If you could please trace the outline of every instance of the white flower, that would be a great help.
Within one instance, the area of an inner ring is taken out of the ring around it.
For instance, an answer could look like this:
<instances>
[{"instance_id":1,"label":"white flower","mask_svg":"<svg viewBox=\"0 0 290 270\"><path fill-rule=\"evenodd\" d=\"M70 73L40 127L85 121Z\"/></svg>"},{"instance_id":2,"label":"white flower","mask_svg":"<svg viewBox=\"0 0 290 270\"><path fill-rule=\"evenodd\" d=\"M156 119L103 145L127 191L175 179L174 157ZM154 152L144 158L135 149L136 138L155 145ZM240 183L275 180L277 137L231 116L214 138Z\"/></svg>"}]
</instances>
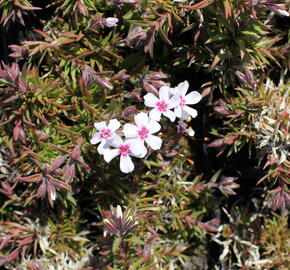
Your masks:
<instances>
[{"instance_id":1,"label":"white flower","mask_svg":"<svg viewBox=\"0 0 290 270\"><path fill-rule=\"evenodd\" d=\"M170 88L167 86L162 86L159 90L159 98L158 98L154 95L151 93L149 93L144 96L145 104L145 105L149 107L155 108L151 110L149 114L150 118L159 121L162 114L167 117L173 122L174 121L176 117L173 111L169 110L177 106L179 101L177 97L175 96L174 96L170 98L169 96L170 92Z\"/></svg>"},{"instance_id":2,"label":"white flower","mask_svg":"<svg viewBox=\"0 0 290 270\"><path fill-rule=\"evenodd\" d=\"M118 18L110 17L109 17L105 19L106 26L109 27L116 27L119 20Z\"/></svg>"},{"instance_id":3,"label":"white flower","mask_svg":"<svg viewBox=\"0 0 290 270\"><path fill-rule=\"evenodd\" d=\"M115 148L116 149L106 149L104 156L105 161L109 163L112 159L120 155L120 168L123 173L128 173L133 171L134 169L134 165L130 157L130 156L134 156L135 157L140 158L144 157L144 154L141 149L136 148L129 140L123 141L120 136L116 135L114 139L114 140L109 144Z\"/></svg>"},{"instance_id":4,"label":"white flower","mask_svg":"<svg viewBox=\"0 0 290 270\"><path fill-rule=\"evenodd\" d=\"M174 109L175 116L182 119L188 117L189 115L194 118L197 116L197 111L194 109L186 105L192 105L198 103L201 99L202 98L201 94L196 91L190 92L190 93L186 95L189 85L187 81L185 81L181 83L176 87L172 89L171 88L171 93L175 95L175 96L179 98L179 102L178 106Z\"/></svg>"},{"instance_id":5,"label":"white flower","mask_svg":"<svg viewBox=\"0 0 290 270\"><path fill-rule=\"evenodd\" d=\"M134 117L134 118L136 125L129 124L125 124L124 127L123 132L126 138L129 139L132 144L138 149L142 149L146 156L147 151L146 147L144 145L144 141L154 150L160 149L161 148L162 140L158 137L152 134L158 132L161 128L160 124L155 120L154 119L150 119L146 113L142 112L138 114Z\"/></svg>"},{"instance_id":6,"label":"white flower","mask_svg":"<svg viewBox=\"0 0 290 270\"><path fill-rule=\"evenodd\" d=\"M178 121L177 132L180 133L187 133L189 136L193 137L195 135L195 131L192 129L193 128L189 126L189 128L187 128L188 126L188 124L187 124L181 120L182 121Z\"/></svg>"},{"instance_id":7,"label":"white flower","mask_svg":"<svg viewBox=\"0 0 290 270\"><path fill-rule=\"evenodd\" d=\"M98 131L92 136L91 141L90 139L91 144L96 144L100 142L101 142L97 149L100 154L104 154L105 150L110 147L109 146L111 142L112 142L116 135L115 132L120 126L120 122L115 119L111 119L113 120L110 120L108 125L108 127L104 121L102 122L95 123L94 126Z\"/></svg>"}]
</instances>

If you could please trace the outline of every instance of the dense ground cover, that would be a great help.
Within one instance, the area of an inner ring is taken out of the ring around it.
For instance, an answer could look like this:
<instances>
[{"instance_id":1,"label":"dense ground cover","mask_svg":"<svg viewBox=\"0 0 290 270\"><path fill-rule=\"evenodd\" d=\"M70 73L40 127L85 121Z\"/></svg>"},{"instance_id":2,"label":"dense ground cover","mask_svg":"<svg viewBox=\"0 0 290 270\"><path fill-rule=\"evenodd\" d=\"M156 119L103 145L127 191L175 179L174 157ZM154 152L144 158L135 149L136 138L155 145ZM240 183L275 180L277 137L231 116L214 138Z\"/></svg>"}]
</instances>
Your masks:
<instances>
[{"instance_id":1,"label":"dense ground cover","mask_svg":"<svg viewBox=\"0 0 290 270\"><path fill-rule=\"evenodd\" d=\"M289 2L274 0L206 0L200 1L174 0L113 0L109 1L85 0L48 1L26 0L0 0L1 19L0 120L0 266L6 269L139 269L289 269L289 233L287 222L289 204L290 146L290 90Z\"/></svg>"}]
</instances>

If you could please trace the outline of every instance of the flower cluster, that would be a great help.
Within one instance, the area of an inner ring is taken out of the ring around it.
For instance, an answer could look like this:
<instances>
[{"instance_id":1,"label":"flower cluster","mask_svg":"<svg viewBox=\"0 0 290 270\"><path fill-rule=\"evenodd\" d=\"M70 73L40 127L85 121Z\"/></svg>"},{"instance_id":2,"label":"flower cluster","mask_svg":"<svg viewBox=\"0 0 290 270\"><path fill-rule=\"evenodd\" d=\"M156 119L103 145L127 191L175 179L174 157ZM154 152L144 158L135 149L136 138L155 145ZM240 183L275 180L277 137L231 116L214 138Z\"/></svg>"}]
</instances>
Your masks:
<instances>
[{"instance_id":1,"label":"flower cluster","mask_svg":"<svg viewBox=\"0 0 290 270\"><path fill-rule=\"evenodd\" d=\"M171 88L167 86L162 86L159 90L158 97L151 93L147 93L144 97L146 107L153 108L149 113L141 112L134 116L135 124L126 123L123 128L122 132L125 138L124 140L116 132L121 126L120 122L115 119L110 120L108 125L104 122L100 122L93 124L97 131L90 140L91 144L95 144L100 143L97 149L100 154L103 155L106 162L110 162L115 157L120 156L120 168L123 173L131 173L134 169L134 165L130 157L131 156L138 158L144 158L147 153L147 149L145 144L154 150L160 149L162 144L161 138L153 134L157 133L161 128L159 122L162 115L169 118L172 123L179 117L177 130L182 133L184 132L191 136L195 134L191 128L186 129L187 125L184 121L191 117L195 118L197 115L197 111L189 106L198 103L201 99L201 95L195 91L187 93L190 84L186 81L179 84L177 87Z\"/></svg>"}]
</instances>

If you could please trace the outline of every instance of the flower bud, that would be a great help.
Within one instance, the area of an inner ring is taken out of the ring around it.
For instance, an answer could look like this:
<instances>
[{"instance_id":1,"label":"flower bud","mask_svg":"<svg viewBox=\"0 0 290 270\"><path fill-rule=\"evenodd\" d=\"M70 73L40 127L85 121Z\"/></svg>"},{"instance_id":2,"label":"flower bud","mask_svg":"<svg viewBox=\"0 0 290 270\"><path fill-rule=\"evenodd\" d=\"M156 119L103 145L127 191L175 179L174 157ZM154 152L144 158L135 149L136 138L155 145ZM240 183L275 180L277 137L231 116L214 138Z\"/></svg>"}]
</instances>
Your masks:
<instances>
[{"instance_id":1,"label":"flower bud","mask_svg":"<svg viewBox=\"0 0 290 270\"><path fill-rule=\"evenodd\" d=\"M224 145L224 140L222 137L221 139L217 139L212 142L211 143L207 145L207 147L216 148L218 148Z\"/></svg>"},{"instance_id":2,"label":"flower bud","mask_svg":"<svg viewBox=\"0 0 290 270\"><path fill-rule=\"evenodd\" d=\"M226 116L231 114L230 110L227 108L226 104L223 100L219 99L216 104L213 108L214 111L219 114L224 115Z\"/></svg>"},{"instance_id":3,"label":"flower bud","mask_svg":"<svg viewBox=\"0 0 290 270\"><path fill-rule=\"evenodd\" d=\"M56 191L55 186L50 183L50 181L47 181L47 191L49 196L49 200L51 203L52 205L52 201L55 201L56 199Z\"/></svg>"},{"instance_id":4,"label":"flower bud","mask_svg":"<svg viewBox=\"0 0 290 270\"><path fill-rule=\"evenodd\" d=\"M113 80L126 80L131 78L131 76L127 74L126 75L126 70L124 69L120 71L110 79Z\"/></svg>"},{"instance_id":5,"label":"flower bud","mask_svg":"<svg viewBox=\"0 0 290 270\"><path fill-rule=\"evenodd\" d=\"M146 92L151 93L156 96L159 96L159 92L158 91L152 84L148 83L148 81L144 80L143 81L143 88Z\"/></svg>"},{"instance_id":6,"label":"flower bud","mask_svg":"<svg viewBox=\"0 0 290 270\"><path fill-rule=\"evenodd\" d=\"M123 118L127 120L131 120L136 112L137 112L137 109L135 105L133 105L128 107L123 111L122 116Z\"/></svg>"},{"instance_id":7,"label":"flower bud","mask_svg":"<svg viewBox=\"0 0 290 270\"><path fill-rule=\"evenodd\" d=\"M137 88L135 88L135 89L128 93L123 96L126 98L131 98L136 100L137 101L143 101L142 97L141 96L141 90Z\"/></svg>"},{"instance_id":8,"label":"flower bud","mask_svg":"<svg viewBox=\"0 0 290 270\"><path fill-rule=\"evenodd\" d=\"M105 19L106 26L109 27L116 27L119 20L118 18L109 17Z\"/></svg>"},{"instance_id":9,"label":"flower bud","mask_svg":"<svg viewBox=\"0 0 290 270\"><path fill-rule=\"evenodd\" d=\"M46 180L43 178L42 182L37 191L37 195L36 193L37 198L42 198L42 200L45 196L46 190L47 187L46 186Z\"/></svg>"},{"instance_id":10,"label":"flower bud","mask_svg":"<svg viewBox=\"0 0 290 270\"><path fill-rule=\"evenodd\" d=\"M90 88L92 85L96 76L95 72L89 67L88 66L84 66L82 71L82 77L83 83L85 87L86 88Z\"/></svg>"},{"instance_id":11,"label":"flower bud","mask_svg":"<svg viewBox=\"0 0 290 270\"><path fill-rule=\"evenodd\" d=\"M13 130L13 138L16 142L17 140L21 141L24 144L26 144L27 140L25 132L21 125L21 121L17 121L16 125Z\"/></svg>"},{"instance_id":12,"label":"flower bud","mask_svg":"<svg viewBox=\"0 0 290 270\"><path fill-rule=\"evenodd\" d=\"M160 88L163 86L167 86L168 85L164 82L159 80L148 80L147 82L153 85L154 87L159 89Z\"/></svg>"},{"instance_id":13,"label":"flower bud","mask_svg":"<svg viewBox=\"0 0 290 270\"><path fill-rule=\"evenodd\" d=\"M77 160L80 156L81 152L80 150L80 146L78 145L76 145L72 151L72 152L71 156L73 160Z\"/></svg>"},{"instance_id":14,"label":"flower bud","mask_svg":"<svg viewBox=\"0 0 290 270\"><path fill-rule=\"evenodd\" d=\"M160 72L152 72L154 73L147 74L145 77L145 79L154 80L159 80L168 78L168 75L164 73Z\"/></svg>"}]
</instances>

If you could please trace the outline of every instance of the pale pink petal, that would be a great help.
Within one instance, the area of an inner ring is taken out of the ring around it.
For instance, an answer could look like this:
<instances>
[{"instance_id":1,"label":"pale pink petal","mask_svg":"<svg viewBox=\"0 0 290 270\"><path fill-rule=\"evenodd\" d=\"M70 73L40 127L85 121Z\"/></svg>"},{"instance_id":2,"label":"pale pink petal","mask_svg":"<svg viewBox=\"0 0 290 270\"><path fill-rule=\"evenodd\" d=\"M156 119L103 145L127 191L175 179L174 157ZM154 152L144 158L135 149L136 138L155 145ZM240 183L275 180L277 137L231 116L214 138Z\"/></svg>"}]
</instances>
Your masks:
<instances>
[{"instance_id":1,"label":"pale pink petal","mask_svg":"<svg viewBox=\"0 0 290 270\"><path fill-rule=\"evenodd\" d=\"M169 104L168 109L171 109L176 107L179 106L180 102L179 98L176 96L172 96L174 97L171 97L168 103Z\"/></svg>"},{"instance_id":2,"label":"pale pink petal","mask_svg":"<svg viewBox=\"0 0 290 270\"><path fill-rule=\"evenodd\" d=\"M148 138L145 139L146 143L154 150L157 150L161 148L162 142L161 138L158 137L153 135L148 135Z\"/></svg>"},{"instance_id":3,"label":"pale pink petal","mask_svg":"<svg viewBox=\"0 0 290 270\"><path fill-rule=\"evenodd\" d=\"M188 113L191 117L195 118L197 115L197 111L195 109L191 108L190 107L185 105L183 108L184 111Z\"/></svg>"},{"instance_id":4,"label":"pale pink petal","mask_svg":"<svg viewBox=\"0 0 290 270\"><path fill-rule=\"evenodd\" d=\"M120 159L120 168L123 173L129 173L133 171L134 169L134 165L130 157L131 156L122 156L121 154Z\"/></svg>"},{"instance_id":5,"label":"pale pink petal","mask_svg":"<svg viewBox=\"0 0 290 270\"><path fill-rule=\"evenodd\" d=\"M152 119L150 119L148 125L149 133L152 134L156 133L157 132L161 129L161 125L156 121Z\"/></svg>"},{"instance_id":6,"label":"pale pink petal","mask_svg":"<svg viewBox=\"0 0 290 270\"><path fill-rule=\"evenodd\" d=\"M167 112L163 112L163 115L169 118L171 122L174 122L176 118L176 117L173 111L169 110L165 111Z\"/></svg>"},{"instance_id":7,"label":"pale pink petal","mask_svg":"<svg viewBox=\"0 0 290 270\"><path fill-rule=\"evenodd\" d=\"M178 97L178 88L176 87L172 88L170 88L170 95L173 96L177 95Z\"/></svg>"},{"instance_id":8,"label":"pale pink petal","mask_svg":"<svg viewBox=\"0 0 290 270\"><path fill-rule=\"evenodd\" d=\"M184 109L181 109L181 115L180 119L183 120L188 120L188 119L190 116L189 112L188 114Z\"/></svg>"},{"instance_id":9,"label":"pale pink petal","mask_svg":"<svg viewBox=\"0 0 290 270\"><path fill-rule=\"evenodd\" d=\"M176 107L174 110L174 114L175 112L176 117L180 118L182 114L182 111L181 106Z\"/></svg>"},{"instance_id":10,"label":"pale pink petal","mask_svg":"<svg viewBox=\"0 0 290 270\"><path fill-rule=\"evenodd\" d=\"M91 144L96 144L100 142L101 140L101 138L99 136L99 132L98 132L96 133L92 136L92 137L90 141Z\"/></svg>"},{"instance_id":11,"label":"pale pink petal","mask_svg":"<svg viewBox=\"0 0 290 270\"><path fill-rule=\"evenodd\" d=\"M177 85L179 86L175 87L178 89L178 93L182 96L185 96L187 91L189 87L189 85L188 81L185 81L183 82Z\"/></svg>"},{"instance_id":12,"label":"pale pink petal","mask_svg":"<svg viewBox=\"0 0 290 270\"><path fill-rule=\"evenodd\" d=\"M150 118L156 120L156 121L160 121L161 116L161 112L156 108L155 108L151 110L149 114Z\"/></svg>"},{"instance_id":13,"label":"pale pink petal","mask_svg":"<svg viewBox=\"0 0 290 270\"><path fill-rule=\"evenodd\" d=\"M99 154L103 155L105 151L109 148L109 144L104 140L102 140L97 149L97 150L99 153Z\"/></svg>"},{"instance_id":14,"label":"pale pink petal","mask_svg":"<svg viewBox=\"0 0 290 270\"><path fill-rule=\"evenodd\" d=\"M115 131L121 126L120 122L116 119L113 119L109 121L108 128L113 131Z\"/></svg>"},{"instance_id":15,"label":"pale pink petal","mask_svg":"<svg viewBox=\"0 0 290 270\"><path fill-rule=\"evenodd\" d=\"M113 140L110 141L109 144L114 147L117 148L123 143L123 141L120 136L116 134L113 139Z\"/></svg>"},{"instance_id":16,"label":"pale pink petal","mask_svg":"<svg viewBox=\"0 0 290 270\"><path fill-rule=\"evenodd\" d=\"M144 157L147 153L147 149L144 144L144 141L138 138L137 139L133 139L127 140L126 139L125 144L128 143L130 144L131 153L130 155L140 158Z\"/></svg>"},{"instance_id":17,"label":"pale pink petal","mask_svg":"<svg viewBox=\"0 0 290 270\"><path fill-rule=\"evenodd\" d=\"M138 128L134 125L126 123L124 126L123 131L124 134L126 138L134 138L138 137Z\"/></svg>"},{"instance_id":18,"label":"pale pink petal","mask_svg":"<svg viewBox=\"0 0 290 270\"><path fill-rule=\"evenodd\" d=\"M113 27L117 26L117 24L119 20L118 18L110 17L109 17L105 19L106 26L109 27Z\"/></svg>"},{"instance_id":19,"label":"pale pink petal","mask_svg":"<svg viewBox=\"0 0 290 270\"><path fill-rule=\"evenodd\" d=\"M184 97L185 101L185 104L189 104L190 105L198 103L201 99L202 98L201 94L196 91L194 91L190 93Z\"/></svg>"},{"instance_id":20,"label":"pale pink petal","mask_svg":"<svg viewBox=\"0 0 290 270\"><path fill-rule=\"evenodd\" d=\"M141 112L137 114L134 118L135 121L138 127L147 126L148 124L149 119L147 113L143 112Z\"/></svg>"},{"instance_id":21,"label":"pale pink petal","mask_svg":"<svg viewBox=\"0 0 290 270\"><path fill-rule=\"evenodd\" d=\"M185 130L185 131L188 135L193 137L195 134L195 132L191 127Z\"/></svg>"},{"instance_id":22,"label":"pale pink petal","mask_svg":"<svg viewBox=\"0 0 290 270\"><path fill-rule=\"evenodd\" d=\"M160 100L157 97L151 93L147 93L144 97L144 102L145 106L150 107L155 107L157 102Z\"/></svg>"},{"instance_id":23,"label":"pale pink petal","mask_svg":"<svg viewBox=\"0 0 290 270\"><path fill-rule=\"evenodd\" d=\"M104 160L109 163L112 159L119 155L119 149L107 149L104 153Z\"/></svg>"},{"instance_id":24,"label":"pale pink petal","mask_svg":"<svg viewBox=\"0 0 290 270\"><path fill-rule=\"evenodd\" d=\"M102 121L103 122L94 123L94 127L98 130L100 130L107 127L106 124L106 122Z\"/></svg>"},{"instance_id":25,"label":"pale pink petal","mask_svg":"<svg viewBox=\"0 0 290 270\"><path fill-rule=\"evenodd\" d=\"M169 96L170 88L167 86L162 86L159 90L159 96L160 100L168 101L169 100Z\"/></svg>"}]
</instances>

